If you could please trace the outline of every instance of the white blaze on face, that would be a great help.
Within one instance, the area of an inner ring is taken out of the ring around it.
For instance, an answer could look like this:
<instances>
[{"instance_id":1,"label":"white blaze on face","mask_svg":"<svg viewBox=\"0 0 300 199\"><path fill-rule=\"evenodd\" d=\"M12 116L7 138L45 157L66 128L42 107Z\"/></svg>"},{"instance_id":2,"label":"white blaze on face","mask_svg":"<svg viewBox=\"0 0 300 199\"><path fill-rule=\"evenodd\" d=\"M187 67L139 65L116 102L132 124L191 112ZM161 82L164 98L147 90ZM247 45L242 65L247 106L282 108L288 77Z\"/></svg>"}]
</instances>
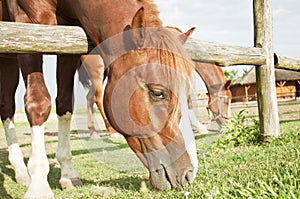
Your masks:
<instances>
[{"instance_id":1,"label":"white blaze on face","mask_svg":"<svg viewBox=\"0 0 300 199\"><path fill-rule=\"evenodd\" d=\"M194 134L192 130L191 125L189 120L188 111L187 96L181 96L180 100L181 110L181 120L179 126L180 130L181 130L187 152L190 158L192 164L194 168L193 175L193 180L196 176L196 175L198 167L198 162Z\"/></svg>"}]
</instances>

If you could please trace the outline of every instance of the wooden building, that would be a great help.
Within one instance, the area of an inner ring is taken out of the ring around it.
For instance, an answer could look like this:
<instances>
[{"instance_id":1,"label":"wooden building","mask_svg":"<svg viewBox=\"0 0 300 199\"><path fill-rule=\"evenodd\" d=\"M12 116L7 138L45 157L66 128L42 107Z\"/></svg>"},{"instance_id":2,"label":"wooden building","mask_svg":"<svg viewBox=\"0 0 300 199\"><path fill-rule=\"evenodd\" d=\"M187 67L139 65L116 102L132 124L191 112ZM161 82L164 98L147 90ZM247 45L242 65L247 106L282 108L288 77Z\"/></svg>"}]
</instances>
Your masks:
<instances>
[{"instance_id":1,"label":"wooden building","mask_svg":"<svg viewBox=\"0 0 300 199\"><path fill-rule=\"evenodd\" d=\"M296 97L300 97L300 72L298 72L287 70L279 69L275 69L277 99L280 100L294 99ZM238 78L230 87L231 92L233 97L231 102L240 102L255 101L257 100L256 87L256 83L255 68L253 67L249 72L242 77Z\"/></svg>"}]
</instances>

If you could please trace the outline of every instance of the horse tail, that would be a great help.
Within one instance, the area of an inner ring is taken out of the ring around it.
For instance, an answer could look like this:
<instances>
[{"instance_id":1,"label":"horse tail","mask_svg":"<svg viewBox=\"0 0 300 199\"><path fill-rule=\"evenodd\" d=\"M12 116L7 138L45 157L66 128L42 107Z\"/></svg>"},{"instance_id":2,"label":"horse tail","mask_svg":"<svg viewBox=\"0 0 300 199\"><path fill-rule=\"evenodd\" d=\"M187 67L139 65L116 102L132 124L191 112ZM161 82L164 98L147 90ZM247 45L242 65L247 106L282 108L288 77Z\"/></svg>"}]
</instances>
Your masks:
<instances>
[{"instance_id":1,"label":"horse tail","mask_svg":"<svg viewBox=\"0 0 300 199\"><path fill-rule=\"evenodd\" d=\"M77 69L78 73L78 77L80 82L83 86L86 89L90 89L92 87L92 83L90 79L89 75L85 67L84 66L83 64L82 66Z\"/></svg>"}]
</instances>

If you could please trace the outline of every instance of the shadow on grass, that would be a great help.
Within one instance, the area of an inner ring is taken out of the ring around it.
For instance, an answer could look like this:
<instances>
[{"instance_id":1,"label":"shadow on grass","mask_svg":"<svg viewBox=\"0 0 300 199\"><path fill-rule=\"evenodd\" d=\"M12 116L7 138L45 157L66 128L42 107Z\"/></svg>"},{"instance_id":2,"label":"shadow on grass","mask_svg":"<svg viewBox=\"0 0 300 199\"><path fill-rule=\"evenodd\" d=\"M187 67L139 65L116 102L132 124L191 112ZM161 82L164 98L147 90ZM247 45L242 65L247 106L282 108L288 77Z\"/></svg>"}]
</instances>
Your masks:
<instances>
[{"instance_id":1,"label":"shadow on grass","mask_svg":"<svg viewBox=\"0 0 300 199\"><path fill-rule=\"evenodd\" d=\"M100 140L96 139L92 139L88 137L75 136L82 133L83 136L89 133L89 131L72 131L71 136L71 141L82 140L94 142L97 144L90 148L72 149L72 156L83 155L93 153L103 152L103 150L108 151L117 151L125 148L129 148L127 143L122 140L112 140L111 138L104 136L100 136L101 141L103 143L107 143L109 146L101 146L100 142L98 146L97 142ZM13 197L9 194L5 188L4 183L5 185L4 177L7 176L12 179L16 182L14 174L14 169L10 165L8 158L8 152L6 148L0 148L0 198L5 198L12 199ZM141 179L138 177L120 177L122 178L109 180L101 182L101 185L106 186L113 186L118 188L134 190L138 190L141 182ZM61 189L61 186L59 182L61 173L60 167L54 164L52 166L50 163L50 170L48 176L48 181L51 189ZM94 185L95 183L93 180L91 181L87 179L81 179L84 185ZM45 135L51 137L57 136L57 132L45 132ZM56 140L52 139L48 140L45 138L45 144L57 143L57 138ZM54 153L47 154L48 159L55 159L56 154ZM20 144L21 147L30 147L31 143ZM29 159L28 157L23 159L26 164ZM98 132L103 133L103 130ZM29 136L31 134L25 134Z\"/></svg>"},{"instance_id":2,"label":"shadow on grass","mask_svg":"<svg viewBox=\"0 0 300 199\"><path fill-rule=\"evenodd\" d=\"M133 176L129 176L127 177L121 177L117 179L113 179L102 181L97 183L96 184L94 180L89 180L82 178L80 178L81 181L83 185L82 186L96 185L107 187L113 187L117 189L130 190L137 191L140 189L140 185L143 179L139 177ZM55 189L60 189L61 191L61 187L59 182L61 169L53 166L50 166L50 170L48 176L48 181L50 186L52 190Z\"/></svg>"},{"instance_id":3,"label":"shadow on grass","mask_svg":"<svg viewBox=\"0 0 300 199\"><path fill-rule=\"evenodd\" d=\"M280 122L281 124L286 123L300 122L300 119L290 119L288 120L281 120Z\"/></svg>"},{"instance_id":4,"label":"shadow on grass","mask_svg":"<svg viewBox=\"0 0 300 199\"><path fill-rule=\"evenodd\" d=\"M209 131L209 133L201 134L196 134L195 137L196 140L210 138L210 137L214 138L219 136L220 134L220 132L218 131Z\"/></svg>"},{"instance_id":5,"label":"shadow on grass","mask_svg":"<svg viewBox=\"0 0 300 199\"><path fill-rule=\"evenodd\" d=\"M109 187L113 187L117 189L130 190L135 191L139 191L141 183L143 181L141 178L134 176L129 176L127 177L123 177L116 179L112 179L100 182L99 185L102 186Z\"/></svg>"},{"instance_id":6,"label":"shadow on grass","mask_svg":"<svg viewBox=\"0 0 300 199\"><path fill-rule=\"evenodd\" d=\"M14 170L10 168L6 167L10 164L8 158L8 153L6 149L0 149L0 170L1 168L0 177L0 194L1 198L10 199L14 198L12 196L8 194L4 186L4 174L11 177L15 182L14 171Z\"/></svg>"}]
</instances>

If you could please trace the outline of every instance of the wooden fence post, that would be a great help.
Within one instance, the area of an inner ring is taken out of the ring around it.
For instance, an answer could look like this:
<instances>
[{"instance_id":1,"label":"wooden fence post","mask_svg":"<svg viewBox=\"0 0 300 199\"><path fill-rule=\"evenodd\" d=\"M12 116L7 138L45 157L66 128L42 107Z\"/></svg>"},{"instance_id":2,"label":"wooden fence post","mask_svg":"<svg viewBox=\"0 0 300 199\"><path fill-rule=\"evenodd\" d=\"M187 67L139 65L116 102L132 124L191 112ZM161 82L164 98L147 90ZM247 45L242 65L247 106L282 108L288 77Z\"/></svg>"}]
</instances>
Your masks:
<instances>
[{"instance_id":1,"label":"wooden fence post","mask_svg":"<svg viewBox=\"0 0 300 199\"><path fill-rule=\"evenodd\" d=\"M273 42L272 4L272 3L272 0L253 0L254 24L254 41L255 47L261 47L264 51L266 58L266 65L256 66L256 78L258 101L258 107L260 123L260 128L262 137L266 140L270 136L276 137L280 137L280 130L279 121L277 100L276 93L274 61Z\"/></svg>"}]
</instances>

